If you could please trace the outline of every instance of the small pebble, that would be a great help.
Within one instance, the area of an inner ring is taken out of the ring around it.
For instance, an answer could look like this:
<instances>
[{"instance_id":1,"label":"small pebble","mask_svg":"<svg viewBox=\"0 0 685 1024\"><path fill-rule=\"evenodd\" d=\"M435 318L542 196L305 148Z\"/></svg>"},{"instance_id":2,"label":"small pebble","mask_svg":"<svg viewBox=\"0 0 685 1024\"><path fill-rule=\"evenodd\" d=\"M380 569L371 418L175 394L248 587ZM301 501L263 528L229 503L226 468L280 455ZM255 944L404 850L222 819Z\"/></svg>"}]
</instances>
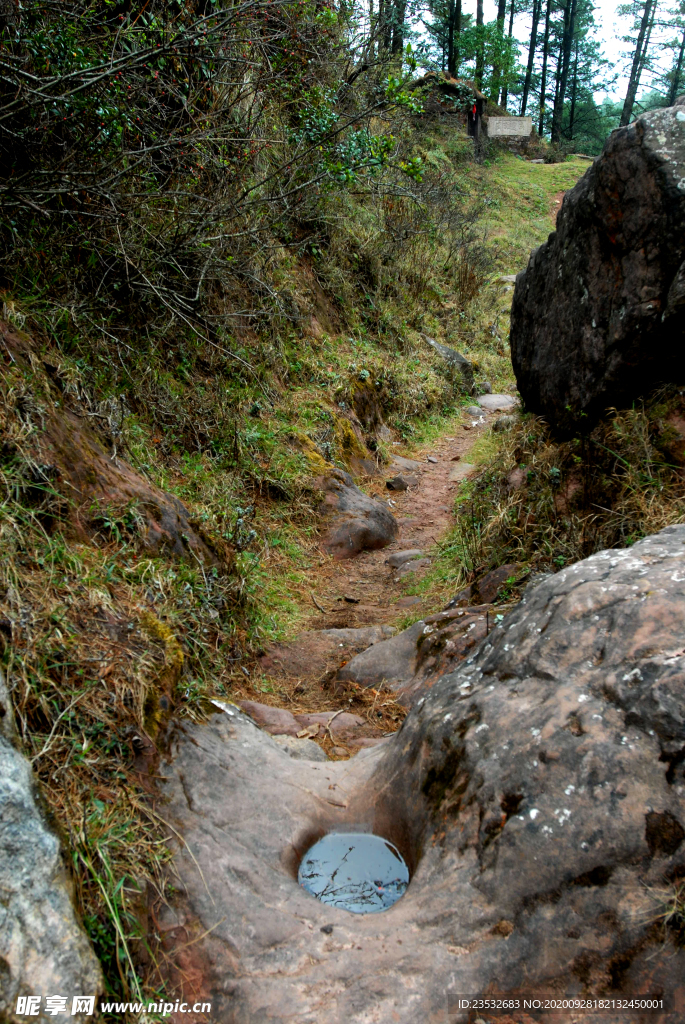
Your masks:
<instances>
[{"instance_id":1,"label":"small pebble","mask_svg":"<svg viewBox=\"0 0 685 1024\"><path fill-rule=\"evenodd\" d=\"M409 561L421 557L423 553L421 549L416 548L412 548L393 553L385 560L385 564L389 565L393 568L397 568Z\"/></svg>"},{"instance_id":2,"label":"small pebble","mask_svg":"<svg viewBox=\"0 0 685 1024\"><path fill-rule=\"evenodd\" d=\"M427 456L427 461L434 464L438 463L438 459L434 456Z\"/></svg>"},{"instance_id":3,"label":"small pebble","mask_svg":"<svg viewBox=\"0 0 685 1024\"><path fill-rule=\"evenodd\" d=\"M338 746L334 746L331 752L334 756L339 757L349 757L348 751L344 748ZM322 928L322 931L325 931L325 928ZM332 931L332 925L331 928Z\"/></svg>"}]
</instances>

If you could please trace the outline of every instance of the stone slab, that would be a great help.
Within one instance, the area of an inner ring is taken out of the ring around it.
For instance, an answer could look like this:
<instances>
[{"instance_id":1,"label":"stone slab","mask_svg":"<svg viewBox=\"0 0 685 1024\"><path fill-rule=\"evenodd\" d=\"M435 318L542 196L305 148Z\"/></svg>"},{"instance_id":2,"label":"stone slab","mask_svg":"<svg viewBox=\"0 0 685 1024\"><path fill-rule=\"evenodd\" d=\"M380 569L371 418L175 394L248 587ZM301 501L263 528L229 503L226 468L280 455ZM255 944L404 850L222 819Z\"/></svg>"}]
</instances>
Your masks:
<instances>
[{"instance_id":1,"label":"stone slab","mask_svg":"<svg viewBox=\"0 0 685 1024\"><path fill-rule=\"evenodd\" d=\"M513 410L518 407L518 400L510 395L500 394L486 394L478 397L477 400L479 406L488 412Z\"/></svg>"}]
</instances>

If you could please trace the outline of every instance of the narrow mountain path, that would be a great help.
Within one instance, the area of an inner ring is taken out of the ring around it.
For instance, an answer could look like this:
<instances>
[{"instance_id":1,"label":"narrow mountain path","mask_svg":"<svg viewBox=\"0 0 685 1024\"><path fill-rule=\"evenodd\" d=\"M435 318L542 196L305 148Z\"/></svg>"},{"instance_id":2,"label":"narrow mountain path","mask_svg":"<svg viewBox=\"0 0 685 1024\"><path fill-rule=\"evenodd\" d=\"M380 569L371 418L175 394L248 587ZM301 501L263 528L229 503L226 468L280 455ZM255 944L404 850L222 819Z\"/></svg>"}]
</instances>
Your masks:
<instances>
[{"instance_id":1,"label":"narrow mountain path","mask_svg":"<svg viewBox=\"0 0 685 1024\"><path fill-rule=\"evenodd\" d=\"M420 612L431 597L405 597L412 583L425 572L430 562L432 550L454 523L453 503L456 491L471 469L468 460L469 453L485 424L467 416L452 424L452 434L415 453L413 459L401 458L388 466L381 477L371 480L366 488L368 493L389 505L399 525L399 537L385 549L363 552L353 559L338 562L328 559L320 566L313 582L316 586L315 596L323 611L314 609L308 624L310 629L346 628L378 623L395 625L410 612ZM417 482L405 491L388 491L384 482L398 473ZM420 552L420 556L411 559L398 566L392 566L392 555L411 551ZM465 432L462 422L471 429Z\"/></svg>"},{"instance_id":2,"label":"narrow mountain path","mask_svg":"<svg viewBox=\"0 0 685 1024\"><path fill-rule=\"evenodd\" d=\"M406 712L391 692L339 684L336 675L341 666L372 645L391 637L410 623L439 611L440 600L434 592L412 597L413 583L430 568L426 563L454 523L454 499L461 480L468 476L469 454L479 436L500 414L496 411L485 414L480 424L464 410L434 443L400 456L405 446L394 445L398 454L381 476L360 481L362 489L389 505L400 527L396 541L382 550L363 552L353 559L337 562L318 552L305 576L305 588L297 585L307 609L296 636L268 648L253 664L240 666L232 678L232 697L238 702L252 702L249 712L262 726L278 736L289 721L292 736L303 744L301 756L311 756L314 739L329 757L346 757L355 751L354 745L334 742L333 731L322 720L318 733L306 716L337 716L336 724L347 711L368 722L368 740L396 730ZM504 289L501 302L508 305L512 297L516 271L524 265L529 253L552 231L565 194L586 170L585 157L561 164L535 165L519 160L504 160L493 181L505 196L516 199L491 206L487 228L491 239L505 239L512 250L511 274L498 278ZM386 490L386 480L398 473L417 480L406 492ZM422 553L401 566L388 564L393 555L410 550ZM286 713L279 722L267 716L278 711Z\"/></svg>"},{"instance_id":3,"label":"narrow mountain path","mask_svg":"<svg viewBox=\"0 0 685 1024\"><path fill-rule=\"evenodd\" d=\"M461 482L474 471L468 457L476 441L500 413L482 410L480 415L465 410L448 425L449 433L412 453L412 458L396 455L380 475L361 482L367 493L390 506L399 526L398 538L386 548L363 552L350 560L336 561L321 553L308 573L306 591L311 602L309 613L294 638L271 646L236 678L231 697L296 757L348 758L364 746L375 745L398 728L407 711L388 687L379 689L336 678L341 667L372 645L391 638L407 624L437 611L435 594L408 595L418 577L428 570L436 546L454 524L454 499ZM400 474L410 484L406 490L388 490L386 481Z\"/></svg>"}]
</instances>

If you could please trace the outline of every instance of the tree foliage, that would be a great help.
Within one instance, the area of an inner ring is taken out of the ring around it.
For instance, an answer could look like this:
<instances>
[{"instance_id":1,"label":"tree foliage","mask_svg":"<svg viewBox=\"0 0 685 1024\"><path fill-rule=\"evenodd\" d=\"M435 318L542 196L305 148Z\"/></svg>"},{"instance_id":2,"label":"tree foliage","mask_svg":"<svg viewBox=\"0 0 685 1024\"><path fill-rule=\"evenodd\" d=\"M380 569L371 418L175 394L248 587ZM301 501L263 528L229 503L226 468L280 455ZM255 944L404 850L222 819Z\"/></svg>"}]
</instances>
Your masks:
<instances>
[{"instance_id":1,"label":"tree foliage","mask_svg":"<svg viewBox=\"0 0 685 1024\"><path fill-rule=\"evenodd\" d=\"M196 3L99 0L26 0L21 8L4 15L0 40L0 188L5 268L15 276L22 265L30 277L37 252L47 252L85 304L105 295L119 306L149 301L210 337L213 317L221 316L228 272L243 279L254 293L269 290L258 268L279 234L287 245L288 223L295 213L309 211L319 196L394 162L398 149L387 119L414 102L403 91L401 59L392 75L384 62L368 62L368 41L352 17L323 0L203 0ZM404 173L421 175L417 164L403 162Z\"/></svg>"},{"instance_id":2,"label":"tree foliage","mask_svg":"<svg viewBox=\"0 0 685 1024\"><path fill-rule=\"evenodd\" d=\"M426 51L427 63L431 66L451 73L455 76L475 80L482 91L497 101L500 91L515 79L519 53L517 41L503 32L501 23L497 20L479 25L470 14L462 14L459 6L458 29L455 33L451 68L449 58L449 47L450 32L457 9L453 0L429 0L426 11L425 22L428 39Z\"/></svg>"},{"instance_id":3,"label":"tree foliage","mask_svg":"<svg viewBox=\"0 0 685 1024\"><path fill-rule=\"evenodd\" d=\"M480 26L452 0L428 0L426 18L430 59L433 65L461 77L478 79L479 66L482 70L479 86L489 97L514 113L531 115L541 135L549 134L556 143L582 142L582 147L595 152L615 123L604 107L598 106L594 98L598 91L608 86L609 63L603 56L597 39L593 0L510 0L508 9L501 3L496 21ZM530 26L528 39L520 41L504 31L507 13L511 30L515 18L526 18ZM449 69L449 37L455 10L459 29L455 37L453 67Z\"/></svg>"}]
</instances>

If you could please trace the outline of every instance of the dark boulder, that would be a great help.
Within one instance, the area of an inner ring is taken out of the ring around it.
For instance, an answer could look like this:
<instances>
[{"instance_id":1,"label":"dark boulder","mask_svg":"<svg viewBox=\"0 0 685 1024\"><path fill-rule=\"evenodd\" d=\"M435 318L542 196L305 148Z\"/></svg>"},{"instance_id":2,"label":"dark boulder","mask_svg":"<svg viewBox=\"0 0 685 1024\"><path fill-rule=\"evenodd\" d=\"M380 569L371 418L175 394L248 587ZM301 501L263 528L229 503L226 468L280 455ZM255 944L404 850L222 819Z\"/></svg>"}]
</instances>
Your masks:
<instances>
[{"instance_id":1,"label":"dark boulder","mask_svg":"<svg viewBox=\"0 0 685 1024\"><path fill-rule=\"evenodd\" d=\"M631 125L613 132L600 155L572 191L567 193L557 220L557 229L531 257L527 269L518 276L512 307L510 341L518 387L528 410L544 415L558 432L567 433L596 421L608 407L623 407L661 381L683 382L685 374L685 96L675 106L646 114Z\"/></svg>"},{"instance_id":2,"label":"dark boulder","mask_svg":"<svg viewBox=\"0 0 685 1024\"><path fill-rule=\"evenodd\" d=\"M331 471L327 476L317 479L316 486L325 493L324 504L334 511L333 521L321 543L322 548L338 560L354 557L363 550L373 550L385 547L397 538L399 528L395 518L386 506L369 497L356 487L348 474L336 469Z\"/></svg>"}]
</instances>

